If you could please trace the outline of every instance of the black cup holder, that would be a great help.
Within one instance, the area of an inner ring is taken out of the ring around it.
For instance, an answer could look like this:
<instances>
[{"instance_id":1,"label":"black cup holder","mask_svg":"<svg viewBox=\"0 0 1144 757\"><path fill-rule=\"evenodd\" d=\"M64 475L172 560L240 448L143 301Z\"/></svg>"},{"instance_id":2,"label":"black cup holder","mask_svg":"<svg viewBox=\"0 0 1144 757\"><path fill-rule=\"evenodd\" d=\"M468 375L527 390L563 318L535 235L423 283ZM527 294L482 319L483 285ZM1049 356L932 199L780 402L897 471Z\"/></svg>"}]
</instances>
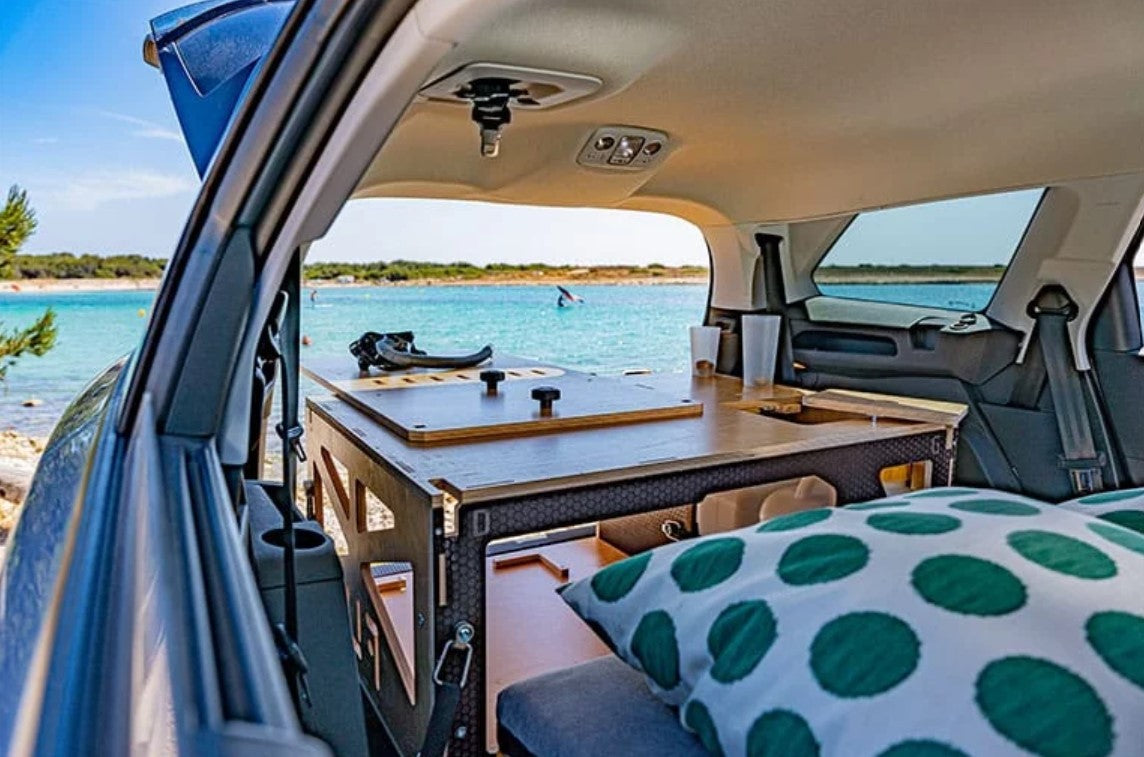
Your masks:
<instances>
[{"instance_id":1,"label":"black cup holder","mask_svg":"<svg viewBox=\"0 0 1144 757\"><path fill-rule=\"evenodd\" d=\"M326 544L326 537L322 534L305 528L295 528L293 531L296 550L318 549ZM262 533L261 537L264 542L276 548L285 549L285 531L281 528L275 528Z\"/></svg>"}]
</instances>

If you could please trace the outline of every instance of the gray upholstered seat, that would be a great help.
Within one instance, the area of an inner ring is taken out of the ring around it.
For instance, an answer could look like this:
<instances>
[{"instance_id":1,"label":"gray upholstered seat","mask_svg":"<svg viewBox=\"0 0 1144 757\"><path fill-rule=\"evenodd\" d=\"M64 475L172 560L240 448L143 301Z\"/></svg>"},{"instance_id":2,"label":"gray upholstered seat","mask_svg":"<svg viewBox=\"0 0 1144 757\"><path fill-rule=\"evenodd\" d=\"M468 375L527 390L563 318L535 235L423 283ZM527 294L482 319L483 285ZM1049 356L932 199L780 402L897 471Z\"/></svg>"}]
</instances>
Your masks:
<instances>
[{"instance_id":1,"label":"gray upholstered seat","mask_svg":"<svg viewBox=\"0 0 1144 757\"><path fill-rule=\"evenodd\" d=\"M697 757L707 754L695 737L682 728L676 712L651 694L642 676L615 656L608 656L517 683L501 692L497 704L499 742L502 753L512 756L574 757L607 754Z\"/></svg>"}]
</instances>

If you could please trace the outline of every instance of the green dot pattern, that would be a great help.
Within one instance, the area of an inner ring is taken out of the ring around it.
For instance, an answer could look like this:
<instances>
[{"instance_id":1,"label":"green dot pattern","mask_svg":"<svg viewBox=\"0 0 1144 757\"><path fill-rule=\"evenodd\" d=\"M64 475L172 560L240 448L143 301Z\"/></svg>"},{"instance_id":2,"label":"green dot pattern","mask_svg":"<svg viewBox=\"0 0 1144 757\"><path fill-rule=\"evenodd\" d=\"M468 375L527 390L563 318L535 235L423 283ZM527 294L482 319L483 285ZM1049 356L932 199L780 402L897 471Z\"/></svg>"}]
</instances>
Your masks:
<instances>
[{"instance_id":1,"label":"green dot pattern","mask_svg":"<svg viewBox=\"0 0 1144 757\"><path fill-rule=\"evenodd\" d=\"M684 709L684 724L696 734L706 750L713 755L724 755L719 739L715 723L707 707L700 700L691 700Z\"/></svg>"},{"instance_id":2,"label":"green dot pattern","mask_svg":"<svg viewBox=\"0 0 1144 757\"><path fill-rule=\"evenodd\" d=\"M1118 611L1105 611L1093 615L1086 624L1085 629L1088 642L1104 662L1117 673L1144 690L1144 617Z\"/></svg>"},{"instance_id":3,"label":"green dot pattern","mask_svg":"<svg viewBox=\"0 0 1144 757\"><path fill-rule=\"evenodd\" d=\"M880 513L869 516L866 521L871 527L881 531L906 535L934 535L946 533L957 529L961 524L960 520L951 516L939 514L892 512L894 513Z\"/></svg>"},{"instance_id":4,"label":"green dot pattern","mask_svg":"<svg viewBox=\"0 0 1144 757\"><path fill-rule=\"evenodd\" d=\"M997 732L1019 746L1041 757L1102 757L1111 753L1113 745L1112 720L1105 705L1091 685L1074 673L1047 660L1024 656L1013 656L990 662L976 679L976 701L982 713Z\"/></svg>"},{"instance_id":5,"label":"green dot pattern","mask_svg":"<svg viewBox=\"0 0 1144 757\"><path fill-rule=\"evenodd\" d=\"M683 725L709 753L747 756L849 754L873 757L956 757L1016 753L1043 757L1101 757L1139 753L1144 734L1144 490L1108 492L1054 505L1002 492L949 488L919 491L862 504L793 513L731 532L690 539L630 557L557 589L562 597L615 653L642 672L652 693L677 710Z\"/></svg>"},{"instance_id":6,"label":"green dot pattern","mask_svg":"<svg viewBox=\"0 0 1144 757\"><path fill-rule=\"evenodd\" d=\"M1119 526L1105 523L1088 523L1088 528L1094 533L1119 546L1144 555L1144 536Z\"/></svg>"},{"instance_id":7,"label":"green dot pattern","mask_svg":"<svg viewBox=\"0 0 1144 757\"><path fill-rule=\"evenodd\" d=\"M820 508L785 515L769 520L757 529L758 532L776 532L793 530L822 522L831 516L831 510L827 508Z\"/></svg>"},{"instance_id":8,"label":"green dot pattern","mask_svg":"<svg viewBox=\"0 0 1144 757\"><path fill-rule=\"evenodd\" d=\"M890 614L878 612L856 612L839 617L827 623L816 635L812 643L810 665L816 680L823 689L840 697L852 698L872 696L890 690L908 677L917 666L920 655L920 643L915 633L906 622Z\"/></svg>"},{"instance_id":9,"label":"green dot pattern","mask_svg":"<svg viewBox=\"0 0 1144 757\"><path fill-rule=\"evenodd\" d=\"M770 608L763 599L736 603L723 610L715 620L708 633L707 644L713 663L709 674L718 682L729 683L739 680L749 674L758 664L770 648L776 637L776 621Z\"/></svg>"},{"instance_id":10,"label":"green dot pattern","mask_svg":"<svg viewBox=\"0 0 1144 757\"><path fill-rule=\"evenodd\" d=\"M815 757L821 753L820 745L806 720L797 714L788 710L771 710L758 717L751 726L747 735L746 754L750 757Z\"/></svg>"},{"instance_id":11,"label":"green dot pattern","mask_svg":"<svg viewBox=\"0 0 1144 757\"><path fill-rule=\"evenodd\" d=\"M806 585L834 581L850 575L862 569L869 559L869 548L860 540L851 536L827 534L821 534L806 537L790 545L783 553L777 568L778 576L786 583L792 585Z\"/></svg>"},{"instance_id":12,"label":"green dot pattern","mask_svg":"<svg viewBox=\"0 0 1144 757\"><path fill-rule=\"evenodd\" d=\"M976 557L961 555L940 555L924 560L911 573L911 585L926 602L949 611L967 615L986 616L998 616L1014 612L1025 605L1027 598L1026 587L1012 572L993 562Z\"/></svg>"},{"instance_id":13,"label":"green dot pattern","mask_svg":"<svg viewBox=\"0 0 1144 757\"><path fill-rule=\"evenodd\" d=\"M1085 505L1102 505L1117 502L1122 502L1137 499L1144 500L1144 489L1127 490L1104 492L1079 498L1076 502Z\"/></svg>"},{"instance_id":14,"label":"green dot pattern","mask_svg":"<svg viewBox=\"0 0 1144 757\"><path fill-rule=\"evenodd\" d=\"M1037 530L1025 530L1011 533L1007 539L1010 546L1025 558L1050 570L1083 579L1098 580L1115 576L1117 571L1114 561L1098 549L1076 538L1052 532Z\"/></svg>"},{"instance_id":15,"label":"green dot pattern","mask_svg":"<svg viewBox=\"0 0 1144 757\"><path fill-rule=\"evenodd\" d=\"M673 561L671 567L671 574L678 588L684 592L699 592L717 585L726 580L737 571L741 563L745 547L743 540L739 538L716 538L705 541L686 550Z\"/></svg>"},{"instance_id":16,"label":"green dot pattern","mask_svg":"<svg viewBox=\"0 0 1144 757\"><path fill-rule=\"evenodd\" d=\"M665 690L674 689L679 683L680 657L674 622L669 614L661 609L645 614L636 629L631 642L631 651L645 673L659 686Z\"/></svg>"},{"instance_id":17,"label":"green dot pattern","mask_svg":"<svg viewBox=\"0 0 1144 757\"><path fill-rule=\"evenodd\" d=\"M879 753L878 757L969 757L966 753L945 743L927 739L913 739L901 742Z\"/></svg>"},{"instance_id":18,"label":"green dot pattern","mask_svg":"<svg viewBox=\"0 0 1144 757\"><path fill-rule=\"evenodd\" d=\"M616 602L629 594L645 571L652 556L650 551L614 563L595 573L590 580L591 587L596 596L600 601L609 603Z\"/></svg>"},{"instance_id":19,"label":"green dot pattern","mask_svg":"<svg viewBox=\"0 0 1144 757\"><path fill-rule=\"evenodd\" d=\"M1103 520L1113 523L1141 534L1144 534L1144 510L1139 511L1135 510L1119 510L1098 515L1097 517Z\"/></svg>"},{"instance_id":20,"label":"green dot pattern","mask_svg":"<svg viewBox=\"0 0 1144 757\"><path fill-rule=\"evenodd\" d=\"M951 508L962 511L992 515L1011 516L1032 516L1037 515L1041 512L1039 508L1030 504L1011 500L992 498L978 498L954 502L950 504Z\"/></svg>"}]
</instances>

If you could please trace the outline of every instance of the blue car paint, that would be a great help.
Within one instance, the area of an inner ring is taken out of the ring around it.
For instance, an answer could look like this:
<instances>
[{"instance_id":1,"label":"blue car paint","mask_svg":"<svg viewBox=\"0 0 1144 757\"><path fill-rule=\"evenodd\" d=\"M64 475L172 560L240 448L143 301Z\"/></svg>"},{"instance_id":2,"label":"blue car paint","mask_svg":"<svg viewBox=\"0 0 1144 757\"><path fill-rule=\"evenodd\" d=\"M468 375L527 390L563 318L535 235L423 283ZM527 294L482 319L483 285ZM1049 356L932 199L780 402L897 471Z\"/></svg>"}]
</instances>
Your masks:
<instances>
[{"instance_id":1,"label":"blue car paint","mask_svg":"<svg viewBox=\"0 0 1144 757\"><path fill-rule=\"evenodd\" d=\"M184 137L199 175L204 175L263 57L274 42L294 5L293 0L229 0L200 3L165 14L152 21L152 38L157 48L159 64L167 84Z\"/></svg>"},{"instance_id":2,"label":"blue car paint","mask_svg":"<svg viewBox=\"0 0 1144 757\"><path fill-rule=\"evenodd\" d=\"M117 400L122 394L128 358L121 358L104 371L81 392L64 413L45 448L19 520L10 538L0 570L0 647L0 752L8 751L23 690L46 621L54 604L60 570L69 556L80 501L99 443L110 443L115 431L107 421Z\"/></svg>"}]
</instances>

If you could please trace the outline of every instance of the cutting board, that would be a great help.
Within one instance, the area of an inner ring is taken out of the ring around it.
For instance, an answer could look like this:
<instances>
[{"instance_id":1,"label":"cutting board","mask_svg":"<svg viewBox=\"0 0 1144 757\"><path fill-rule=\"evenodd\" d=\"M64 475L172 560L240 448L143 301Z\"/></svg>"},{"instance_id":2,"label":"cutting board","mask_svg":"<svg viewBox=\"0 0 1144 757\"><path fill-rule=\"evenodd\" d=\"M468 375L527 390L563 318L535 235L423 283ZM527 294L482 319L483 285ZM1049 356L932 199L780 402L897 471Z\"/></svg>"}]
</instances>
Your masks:
<instances>
[{"instance_id":1,"label":"cutting board","mask_svg":"<svg viewBox=\"0 0 1144 757\"><path fill-rule=\"evenodd\" d=\"M673 395L636 382L618 380L502 356L483 366L461 370L410 369L405 371L361 373L352 357L307 361L303 366L304 374L409 442L424 444L460 442L701 416L704 407L687 397ZM530 397L532 389L542 386L559 388L562 397L554 403L551 415L541 415L539 403ZM506 372L496 395L489 395L479 377L480 371L494 368Z\"/></svg>"}]
</instances>

